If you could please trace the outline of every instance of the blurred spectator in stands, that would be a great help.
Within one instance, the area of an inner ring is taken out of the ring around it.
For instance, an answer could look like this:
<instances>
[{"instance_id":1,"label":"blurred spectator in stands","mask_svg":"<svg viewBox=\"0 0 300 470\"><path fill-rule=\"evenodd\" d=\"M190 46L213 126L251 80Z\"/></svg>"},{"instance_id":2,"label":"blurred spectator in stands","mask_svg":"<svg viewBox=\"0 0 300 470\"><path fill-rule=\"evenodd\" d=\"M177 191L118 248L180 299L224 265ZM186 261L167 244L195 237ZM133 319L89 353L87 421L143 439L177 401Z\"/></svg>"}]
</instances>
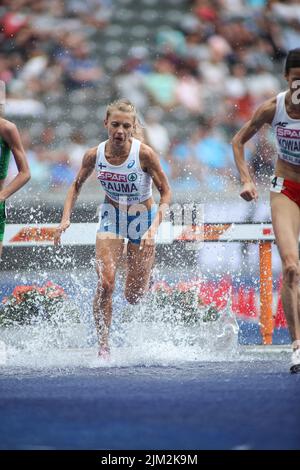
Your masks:
<instances>
[{"instance_id":1,"label":"blurred spectator in stands","mask_svg":"<svg viewBox=\"0 0 300 470\"><path fill-rule=\"evenodd\" d=\"M31 79L39 78L47 67L48 63L48 57L46 53L36 44L33 48L31 48L27 57L27 60L25 64L19 74L19 79L23 80L28 83Z\"/></svg>"},{"instance_id":2,"label":"blurred spectator in stands","mask_svg":"<svg viewBox=\"0 0 300 470\"><path fill-rule=\"evenodd\" d=\"M193 6L192 10L196 17L200 19L201 21L210 23L214 24L217 20L218 16L216 9L219 7L218 2L213 2L209 0L195 0L192 2Z\"/></svg>"},{"instance_id":3,"label":"blurred spectator in stands","mask_svg":"<svg viewBox=\"0 0 300 470\"><path fill-rule=\"evenodd\" d=\"M148 49L144 46L141 45L137 46L133 46L129 49L128 54L122 66L126 71L131 73L138 72L143 73L141 74L146 74L152 71L153 67L151 63L152 61L150 58Z\"/></svg>"},{"instance_id":4,"label":"blurred spectator in stands","mask_svg":"<svg viewBox=\"0 0 300 470\"><path fill-rule=\"evenodd\" d=\"M0 19L1 27L5 38L11 38L17 34L28 22L28 18L27 14L19 11L20 6L18 2L13 1L11 2L3 2L6 3L7 10L4 14Z\"/></svg>"},{"instance_id":5,"label":"blurred spectator in stands","mask_svg":"<svg viewBox=\"0 0 300 470\"><path fill-rule=\"evenodd\" d=\"M150 107L146 113L145 118L145 131L149 145L161 156L165 157L168 154L170 146L170 141L167 129L163 126L162 121L163 114L162 110L158 107Z\"/></svg>"},{"instance_id":6,"label":"blurred spectator in stands","mask_svg":"<svg viewBox=\"0 0 300 470\"><path fill-rule=\"evenodd\" d=\"M57 66L50 65L50 58L41 48L36 45L30 51L28 55L28 59L24 66L18 75L17 80L23 87L25 91L25 96L30 97L39 97L45 93L48 93L50 89L54 87L58 91L61 81L61 68L58 69L56 73L54 71Z\"/></svg>"},{"instance_id":7,"label":"blurred spectator in stands","mask_svg":"<svg viewBox=\"0 0 300 470\"><path fill-rule=\"evenodd\" d=\"M222 174L226 175L227 168L231 166L233 162L232 157L231 147L218 133L218 129L214 125L213 120L203 119L198 128L197 140L195 143L195 149L194 154L198 162L203 166L203 165L209 169L218 169Z\"/></svg>"},{"instance_id":8,"label":"blurred spectator in stands","mask_svg":"<svg viewBox=\"0 0 300 470\"><path fill-rule=\"evenodd\" d=\"M50 31L54 29L60 22L65 16L64 6L64 2L61 0L51 0L51 2L47 2L47 0L41 0L37 1L30 1L30 8L29 13L30 23L32 27L39 30Z\"/></svg>"},{"instance_id":9,"label":"blurred spectator in stands","mask_svg":"<svg viewBox=\"0 0 300 470\"><path fill-rule=\"evenodd\" d=\"M152 71L153 69L150 59L148 49L143 46L134 46L128 50L128 54L116 76L114 82L114 86L117 96L125 96L132 102L133 102L138 109L146 109L149 103L148 97L145 92L144 83L144 76Z\"/></svg>"},{"instance_id":10,"label":"blurred spectator in stands","mask_svg":"<svg viewBox=\"0 0 300 470\"><path fill-rule=\"evenodd\" d=\"M247 69L248 73L255 73L257 69L262 68L266 71L271 72L273 71L274 65L273 59L274 51L272 44L268 40L264 38L257 38L255 45L250 46L244 51L243 58L243 63Z\"/></svg>"},{"instance_id":11,"label":"blurred spectator in stands","mask_svg":"<svg viewBox=\"0 0 300 470\"><path fill-rule=\"evenodd\" d=\"M296 21L300 22L300 5L298 0L286 0L284 1L273 1L269 2L271 10L277 19L283 20L288 23Z\"/></svg>"},{"instance_id":12,"label":"blurred spectator in stands","mask_svg":"<svg viewBox=\"0 0 300 470\"><path fill-rule=\"evenodd\" d=\"M22 118L23 117L39 119L46 115L46 106L40 101L36 99L23 97L26 95L26 91L24 85L19 82L14 84L10 86L6 101L6 115L9 116Z\"/></svg>"},{"instance_id":13,"label":"blurred spectator in stands","mask_svg":"<svg viewBox=\"0 0 300 470\"><path fill-rule=\"evenodd\" d=\"M263 37L267 39L273 48L273 52L272 56L275 61L279 61L284 59L287 53L284 43L283 33L283 29L278 22L273 19L271 15L266 15L262 16L257 16L257 24L259 27L259 32Z\"/></svg>"},{"instance_id":14,"label":"blurred spectator in stands","mask_svg":"<svg viewBox=\"0 0 300 470\"><path fill-rule=\"evenodd\" d=\"M75 177L76 173L74 169L70 166L68 153L62 150L55 153L56 160L52 163L50 173L50 178L51 182L50 183L51 187L57 187L66 185L70 185L73 181Z\"/></svg>"},{"instance_id":15,"label":"blurred spectator in stands","mask_svg":"<svg viewBox=\"0 0 300 470\"><path fill-rule=\"evenodd\" d=\"M70 50L70 53L64 65L64 79L65 85L68 90L73 90L85 88L94 88L98 85L103 73L101 68L97 61L90 56L90 48L87 42L82 42L77 44L73 44Z\"/></svg>"},{"instance_id":16,"label":"blurred spectator in stands","mask_svg":"<svg viewBox=\"0 0 300 470\"><path fill-rule=\"evenodd\" d=\"M38 150L33 144L30 133L28 129L23 129L21 132L21 137L22 141L28 160L30 168L31 174L31 184L37 185L40 184L44 185L44 187L48 187L49 183L50 169L50 164L49 160L43 157L43 153Z\"/></svg>"},{"instance_id":17,"label":"blurred spectator in stands","mask_svg":"<svg viewBox=\"0 0 300 470\"><path fill-rule=\"evenodd\" d=\"M213 36L208 40L209 48L209 58L205 60L199 62L199 73L202 78L204 83L213 93L218 92L222 92L224 84L224 80L226 80L229 75L229 68L225 59L231 52L231 48L226 40L220 36Z\"/></svg>"},{"instance_id":18,"label":"blurred spectator in stands","mask_svg":"<svg viewBox=\"0 0 300 470\"><path fill-rule=\"evenodd\" d=\"M280 87L281 83L278 77L271 73L262 65L256 68L256 73L249 76L247 81L250 94L257 99L258 104L259 103L266 99L270 98L274 96L280 92Z\"/></svg>"},{"instance_id":19,"label":"blurred spectator in stands","mask_svg":"<svg viewBox=\"0 0 300 470\"><path fill-rule=\"evenodd\" d=\"M22 142L28 161L30 169L31 175L30 185L43 185L44 189L48 187L49 183L50 171L50 162L46 159L44 157L42 152L40 152L40 147L33 144L29 129L25 128L20 130L20 134ZM14 160L12 160L9 166L8 180L10 180L14 177L17 172L17 169Z\"/></svg>"},{"instance_id":20,"label":"blurred spectator in stands","mask_svg":"<svg viewBox=\"0 0 300 470\"><path fill-rule=\"evenodd\" d=\"M249 91L247 70L244 64L239 62L237 62L232 64L230 68L231 74L224 82L224 87L223 108L220 113L223 117L221 118L226 120L226 114L229 118L229 121L231 121L229 135L230 136L235 129L237 127L249 119L253 111L255 104L255 100L253 96ZM231 127L233 123L234 127Z\"/></svg>"},{"instance_id":21,"label":"blurred spectator in stands","mask_svg":"<svg viewBox=\"0 0 300 470\"><path fill-rule=\"evenodd\" d=\"M13 77L13 74L10 68L10 62L8 58L4 54L0 54L0 80L4 82L6 85L10 83Z\"/></svg>"},{"instance_id":22,"label":"blurred spectator in stands","mask_svg":"<svg viewBox=\"0 0 300 470\"><path fill-rule=\"evenodd\" d=\"M210 34L209 29L206 24L201 23L195 16L189 14L184 16L180 25L182 30L186 33L186 51L185 55L186 59L194 59L197 63L201 60L207 60L209 57L209 48L206 42L207 37Z\"/></svg>"},{"instance_id":23,"label":"blurred spectator in stands","mask_svg":"<svg viewBox=\"0 0 300 470\"><path fill-rule=\"evenodd\" d=\"M157 47L160 54L163 55L173 54L181 56L185 56L186 52L186 42L184 34L180 31L169 28L164 28L160 30L157 34L156 39Z\"/></svg>"},{"instance_id":24,"label":"blurred spectator in stands","mask_svg":"<svg viewBox=\"0 0 300 470\"><path fill-rule=\"evenodd\" d=\"M6 54L5 55L8 61L8 67L12 74L14 79L16 79L23 68L24 64L25 64L25 60L20 52L16 51L17 52L10 52Z\"/></svg>"},{"instance_id":25,"label":"blurred spectator in stands","mask_svg":"<svg viewBox=\"0 0 300 470\"><path fill-rule=\"evenodd\" d=\"M172 179L176 188L187 191L194 190L199 187L200 182L203 182L203 173L197 162L195 154L195 149L199 139L199 128L198 128L192 132L189 137L175 144L171 150L170 156L170 160L172 163Z\"/></svg>"},{"instance_id":26,"label":"blurred spectator in stands","mask_svg":"<svg viewBox=\"0 0 300 470\"><path fill-rule=\"evenodd\" d=\"M200 124L197 132L197 136L193 150L193 156L195 160L194 166L203 176L205 182L209 189L217 191L224 189L228 182L227 179L231 174L230 168L233 168L233 157L231 147L228 142L218 135L217 129L214 125L213 120L208 120L204 119Z\"/></svg>"},{"instance_id":27,"label":"blurred spectator in stands","mask_svg":"<svg viewBox=\"0 0 300 470\"><path fill-rule=\"evenodd\" d=\"M57 147L57 143L56 132L55 128L52 126L47 126L49 127L45 127L41 135L41 142L44 147L50 150L52 150Z\"/></svg>"},{"instance_id":28,"label":"blurred spectator in stands","mask_svg":"<svg viewBox=\"0 0 300 470\"><path fill-rule=\"evenodd\" d=\"M183 63L177 67L177 83L175 93L178 104L184 106L191 114L198 115L203 112L203 95L201 87L200 80L198 76L197 70L191 68L186 64Z\"/></svg>"},{"instance_id":29,"label":"blurred spectator in stands","mask_svg":"<svg viewBox=\"0 0 300 470\"><path fill-rule=\"evenodd\" d=\"M237 16L238 17L231 17L218 23L216 28L217 34L225 40L231 47L233 52L235 53L254 44L257 39L255 32L251 23L245 21L245 19Z\"/></svg>"},{"instance_id":30,"label":"blurred spectator in stands","mask_svg":"<svg viewBox=\"0 0 300 470\"><path fill-rule=\"evenodd\" d=\"M225 96L227 96L232 99L240 99L245 96L248 92L247 81L247 70L244 64L240 62L237 62L231 65L230 72L231 72L230 76L226 77L224 83L224 92Z\"/></svg>"},{"instance_id":31,"label":"blurred spectator in stands","mask_svg":"<svg viewBox=\"0 0 300 470\"><path fill-rule=\"evenodd\" d=\"M40 92L43 93L47 98L51 95L59 96L63 96L65 91L63 81L62 83L63 70L62 66L50 55L48 62L47 68L43 71L40 77L41 86L40 87Z\"/></svg>"},{"instance_id":32,"label":"blurred spectator in stands","mask_svg":"<svg viewBox=\"0 0 300 470\"><path fill-rule=\"evenodd\" d=\"M35 149L38 155L39 162L46 162L49 166L49 180L48 180L50 187L56 186L67 185L71 183L76 173L70 164L69 157L66 147L61 145L57 136L57 129L52 126L47 126L43 131L41 135L40 142L36 145Z\"/></svg>"},{"instance_id":33,"label":"blurred spectator in stands","mask_svg":"<svg viewBox=\"0 0 300 470\"><path fill-rule=\"evenodd\" d=\"M155 71L146 75L144 79L144 86L148 93L153 104L159 105L168 111L178 103L176 96L176 88L178 84L178 80L175 75L175 66L171 60L167 57L161 57L155 61L154 66Z\"/></svg>"},{"instance_id":34,"label":"blurred spectator in stands","mask_svg":"<svg viewBox=\"0 0 300 470\"><path fill-rule=\"evenodd\" d=\"M76 173L78 171L81 165L83 156L87 148L86 138L81 129L76 129L71 132L70 138L70 142L67 146L67 151L69 158L69 163Z\"/></svg>"},{"instance_id":35,"label":"blurred spectator in stands","mask_svg":"<svg viewBox=\"0 0 300 470\"><path fill-rule=\"evenodd\" d=\"M98 30L106 27L109 23L112 16L113 11L112 0L69 0L66 6L68 14L79 17L83 24L94 28Z\"/></svg>"}]
</instances>

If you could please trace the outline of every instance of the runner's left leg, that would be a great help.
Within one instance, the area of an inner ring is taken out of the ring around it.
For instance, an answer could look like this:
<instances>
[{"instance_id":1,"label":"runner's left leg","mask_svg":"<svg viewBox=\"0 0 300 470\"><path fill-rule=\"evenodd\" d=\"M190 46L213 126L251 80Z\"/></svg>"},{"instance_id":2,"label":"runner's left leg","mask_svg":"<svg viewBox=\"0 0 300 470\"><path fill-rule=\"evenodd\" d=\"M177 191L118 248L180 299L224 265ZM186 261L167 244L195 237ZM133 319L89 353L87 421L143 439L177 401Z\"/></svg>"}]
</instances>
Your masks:
<instances>
[{"instance_id":1,"label":"runner's left leg","mask_svg":"<svg viewBox=\"0 0 300 470\"><path fill-rule=\"evenodd\" d=\"M108 349L108 338L112 315L112 299L115 283L115 277L118 265L122 254L123 248L124 240L117 235L110 233L98 233L96 241L96 268L98 276L98 282L94 300L93 309L96 328L99 344L99 351Z\"/></svg>"},{"instance_id":2,"label":"runner's left leg","mask_svg":"<svg viewBox=\"0 0 300 470\"><path fill-rule=\"evenodd\" d=\"M128 302L132 304L137 304L143 295L147 292L152 268L154 263L155 253L155 247L150 255L144 250L140 250L140 245L128 241L127 254L127 272L125 290L125 296Z\"/></svg>"}]
</instances>

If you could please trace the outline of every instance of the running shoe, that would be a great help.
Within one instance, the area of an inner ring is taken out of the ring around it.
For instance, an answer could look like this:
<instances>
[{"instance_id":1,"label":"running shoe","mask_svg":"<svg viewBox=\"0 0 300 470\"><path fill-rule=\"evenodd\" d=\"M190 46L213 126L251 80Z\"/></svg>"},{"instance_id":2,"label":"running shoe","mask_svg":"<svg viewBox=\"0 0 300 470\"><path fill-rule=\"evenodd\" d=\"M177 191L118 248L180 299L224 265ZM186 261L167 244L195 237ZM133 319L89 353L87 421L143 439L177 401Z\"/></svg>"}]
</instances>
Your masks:
<instances>
[{"instance_id":1,"label":"running shoe","mask_svg":"<svg viewBox=\"0 0 300 470\"><path fill-rule=\"evenodd\" d=\"M298 348L292 352L291 364L290 371L293 374L300 373L300 348Z\"/></svg>"}]
</instances>

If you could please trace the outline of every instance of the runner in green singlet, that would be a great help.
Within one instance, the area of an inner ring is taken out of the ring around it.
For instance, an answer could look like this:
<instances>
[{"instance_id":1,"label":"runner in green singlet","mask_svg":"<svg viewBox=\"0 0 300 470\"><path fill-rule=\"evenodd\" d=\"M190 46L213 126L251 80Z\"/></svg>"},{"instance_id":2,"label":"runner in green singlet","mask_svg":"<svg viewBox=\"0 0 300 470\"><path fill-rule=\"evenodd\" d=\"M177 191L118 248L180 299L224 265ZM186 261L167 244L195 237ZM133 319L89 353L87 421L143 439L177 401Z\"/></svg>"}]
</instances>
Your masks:
<instances>
[{"instance_id":1,"label":"runner in green singlet","mask_svg":"<svg viewBox=\"0 0 300 470\"><path fill-rule=\"evenodd\" d=\"M8 198L22 187L30 178L30 173L24 149L22 145L18 130L15 124L1 117L0 118L0 257L1 257L6 215L5 208L5 202ZM7 175L10 155L11 151L13 155L18 169L18 173L8 185L4 185Z\"/></svg>"}]
</instances>

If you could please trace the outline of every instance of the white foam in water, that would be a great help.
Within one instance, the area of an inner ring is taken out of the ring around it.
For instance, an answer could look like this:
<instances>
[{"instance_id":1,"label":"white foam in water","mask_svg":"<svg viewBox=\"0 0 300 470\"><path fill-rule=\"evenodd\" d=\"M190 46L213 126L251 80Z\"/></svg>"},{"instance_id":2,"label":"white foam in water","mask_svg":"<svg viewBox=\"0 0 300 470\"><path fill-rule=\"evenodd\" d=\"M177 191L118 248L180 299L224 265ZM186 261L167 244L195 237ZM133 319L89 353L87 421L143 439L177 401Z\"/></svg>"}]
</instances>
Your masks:
<instances>
[{"instance_id":1,"label":"white foam in water","mask_svg":"<svg viewBox=\"0 0 300 470\"><path fill-rule=\"evenodd\" d=\"M11 276L10 283L14 277L13 285L44 284L49 280L65 287L71 299L76 305L80 314L80 321L77 322L61 310L56 313L50 322L40 320L31 325L16 325L6 328L0 327L0 368L8 373L16 368L21 372L27 368L40 369L55 369L109 367L156 366L181 365L187 362L240 361L247 361L270 358L270 349L265 353L260 350L259 355L250 347L246 352L244 347L238 346L238 326L229 301L219 320L186 325L180 319L174 320L175 314L171 309L162 315L162 310L147 300L141 305L128 307L124 301L124 279L118 279L114 295L113 320L111 331L111 359L107 362L97 356L98 348L92 310L93 297L96 284L96 276L93 269L81 270L74 268L71 272L61 271L34 273L15 273ZM157 280L167 279L176 283L181 279L187 281L192 271L169 272L156 269ZM286 360L286 352L278 351L275 358Z\"/></svg>"},{"instance_id":2,"label":"white foam in water","mask_svg":"<svg viewBox=\"0 0 300 470\"><path fill-rule=\"evenodd\" d=\"M225 350L223 344L220 350L216 347L212 348L207 346L208 342L201 344L200 340L194 344L186 344L190 332L184 328L177 329L177 342L172 341L172 336L163 339L163 336L167 336L168 329L165 324L161 325L153 325L137 323L133 323L126 328L126 343L120 346L116 346L112 337L111 358L109 362L97 358L97 347L84 347L79 344L81 338L86 346L85 331L83 325L61 328L58 336L56 332L47 325L40 325L40 327L26 327L24 338L18 343L17 338L24 335L10 329L2 337L6 345L6 361L4 366L28 367L33 368L56 367L60 368L69 367L129 366L140 365L148 366L155 365L160 365L164 366L189 361L207 361L226 360L233 358L233 354L236 350L236 343L233 348L232 336L230 340L230 350L227 344ZM164 328L164 335L159 334ZM216 344L215 337L211 340ZM47 341L50 334L51 341ZM194 331L191 336L195 335ZM210 332L207 336L211 336Z\"/></svg>"},{"instance_id":3,"label":"white foam in water","mask_svg":"<svg viewBox=\"0 0 300 470\"><path fill-rule=\"evenodd\" d=\"M84 291L84 287L79 288L78 276L75 277L81 305L89 299L89 316L86 311L82 312L81 319L79 323L68 317L64 317L64 312L60 311L52 318L51 322L39 321L32 325L16 325L0 329L0 337L6 348L6 357L2 367L40 368L109 367L140 366L164 366L182 363L189 361L218 361L238 358L238 329L236 321L227 308L228 312L223 312L222 318L214 322L201 322L197 324L188 326L176 321L172 318L162 321L162 312L154 309L151 313L151 321L145 321L145 306L130 307L131 311L131 319L124 321L124 311L128 310L128 306L120 305L120 295L116 302L111 335L111 358L108 362L98 357L95 330L91 310L92 298L90 290ZM86 299L82 298L85 291Z\"/></svg>"}]
</instances>

